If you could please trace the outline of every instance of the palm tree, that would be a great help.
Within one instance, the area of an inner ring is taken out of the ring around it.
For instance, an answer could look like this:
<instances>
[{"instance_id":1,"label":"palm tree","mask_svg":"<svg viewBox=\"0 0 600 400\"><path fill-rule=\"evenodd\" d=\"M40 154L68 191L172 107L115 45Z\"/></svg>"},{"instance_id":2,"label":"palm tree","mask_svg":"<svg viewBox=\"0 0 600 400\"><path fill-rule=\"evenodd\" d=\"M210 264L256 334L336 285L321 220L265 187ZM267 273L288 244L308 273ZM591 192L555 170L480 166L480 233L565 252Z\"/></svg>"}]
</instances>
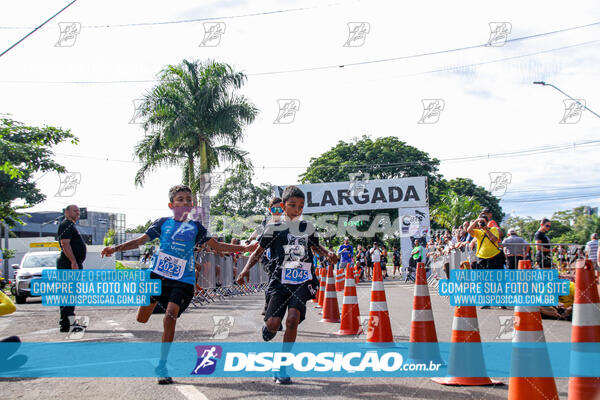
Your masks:
<instances>
[{"instance_id":1,"label":"palm tree","mask_svg":"<svg viewBox=\"0 0 600 400\"><path fill-rule=\"evenodd\" d=\"M440 205L432 211L432 218L440 225L450 230L463 224L465 220L469 220L477 216L482 207L472 196L461 196L451 190L449 190L440 196Z\"/></svg>"},{"instance_id":2,"label":"palm tree","mask_svg":"<svg viewBox=\"0 0 600 400\"><path fill-rule=\"evenodd\" d=\"M145 121L143 126L147 135L135 146L135 154L143 164L135 176L135 184L142 186L148 173L160 166L168 166L177 165L182 167L183 177L182 181L191 187L195 199L199 193L202 198L202 206L208 209L209 205L208 193L205 192L209 183L208 174L223 161L252 167L245 152L236 146L243 140L243 128L255 120L258 110L245 96L234 93L242 87L247 78L243 73L234 71L229 65L212 61L203 62L183 60L179 65L167 65L159 75L159 83L145 95L139 111Z\"/></svg>"}]
</instances>

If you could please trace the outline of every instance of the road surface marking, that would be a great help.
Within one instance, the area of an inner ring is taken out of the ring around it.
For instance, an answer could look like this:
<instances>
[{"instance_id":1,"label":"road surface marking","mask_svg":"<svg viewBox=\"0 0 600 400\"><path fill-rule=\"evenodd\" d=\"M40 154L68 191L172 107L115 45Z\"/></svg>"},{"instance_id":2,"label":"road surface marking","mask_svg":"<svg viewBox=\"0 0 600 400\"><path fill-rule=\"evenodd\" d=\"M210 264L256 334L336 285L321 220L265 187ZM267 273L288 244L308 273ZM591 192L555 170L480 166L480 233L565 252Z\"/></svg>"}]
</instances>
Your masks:
<instances>
[{"instance_id":1,"label":"road surface marking","mask_svg":"<svg viewBox=\"0 0 600 400\"><path fill-rule=\"evenodd\" d=\"M192 385L176 385L176 387L182 395L184 395L187 399L192 400L208 400L208 398L194 386Z\"/></svg>"}]
</instances>

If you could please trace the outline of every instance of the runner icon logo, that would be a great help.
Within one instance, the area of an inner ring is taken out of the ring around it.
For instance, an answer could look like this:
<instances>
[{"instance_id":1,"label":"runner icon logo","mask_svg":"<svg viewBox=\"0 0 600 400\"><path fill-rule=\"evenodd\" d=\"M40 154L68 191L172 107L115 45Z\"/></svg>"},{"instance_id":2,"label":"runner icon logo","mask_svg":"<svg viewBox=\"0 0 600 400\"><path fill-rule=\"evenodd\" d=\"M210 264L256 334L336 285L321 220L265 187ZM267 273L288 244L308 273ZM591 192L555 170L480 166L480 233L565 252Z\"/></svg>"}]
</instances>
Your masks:
<instances>
[{"instance_id":1,"label":"runner icon logo","mask_svg":"<svg viewBox=\"0 0 600 400\"><path fill-rule=\"evenodd\" d=\"M299 110L300 103L298 99L277 99L278 107L278 115L273 123L276 124L288 124L293 122L295 118L296 114Z\"/></svg>"},{"instance_id":2,"label":"runner icon logo","mask_svg":"<svg viewBox=\"0 0 600 400\"><path fill-rule=\"evenodd\" d=\"M444 110L445 105L445 101L442 99L422 99L423 111L422 117L418 122L418 124L434 124L438 122L442 111Z\"/></svg>"},{"instance_id":3,"label":"runner icon logo","mask_svg":"<svg viewBox=\"0 0 600 400\"><path fill-rule=\"evenodd\" d=\"M350 173L349 176L350 181L348 190L352 196L357 196L361 195L366 191L367 185L369 181L370 175L369 173L357 172L359 173Z\"/></svg>"},{"instance_id":4,"label":"runner icon logo","mask_svg":"<svg viewBox=\"0 0 600 400\"><path fill-rule=\"evenodd\" d=\"M563 100L565 109L563 117L559 122L559 124L575 124L579 122L581 118L583 111L585 111L585 105L586 103L584 99L566 99Z\"/></svg>"},{"instance_id":5,"label":"runner icon logo","mask_svg":"<svg viewBox=\"0 0 600 400\"><path fill-rule=\"evenodd\" d=\"M209 375L214 373L217 363L217 359L221 359L222 355L222 346L195 346L198 355L198 359L196 365L194 369L191 373L191 375Z\"/></svg>"},{"instance_id":6,"label":"runner icon logo","mask_svg":"<svg viewBox=\"0 0 600 400\"><path fill-rule=\"evenodd\" d=\"M211 339L226 339L229 335L230 330L234 324L234 316L213 316L214 325L213 332Z\"/></svg>"},{"instance_id":7,"label":"runner icon logo","mask_svg":"<svg viewBox=\"0 0 600 400\"><path fill-rule=\"evenodd\" d=\"M347 24L349 32L348 37L343 47L360 47L364 45L367 36L370 32L370 23L366 22L351 22Z\"/></svg>"},{"instance_id":8,"label":"runner icon logo","mask_svg":"<svg viewBox=\"0 0 600 400\"><path fill-rule=\"evenodd\" d=\"M515 320L513 315L509 315L507 316L498 316L500 325L500 328L496 340L509 340L513 339L515 330L514 331Z\"/></svg>"},{"instance_id":9,"label":"runner icon logo","mask_svg":"<svg viewBox=\"0 0 600 400\"><path fill-rule=\"evenodd\" d=\"M486 46L497 47L504 46L512 29L512 24L509 22L489 22L490 32L490 36Z\"/></svg>"},{"instance_id":10,"label":"runner icon logo","mask_svg":"<svg viewBox=\"0 0 600 400\"><path fill-rule=\"evenodd\" d=\"M203 25L204 31L205 31L203 39L199 46L200 47L217 47L220 43L221 37L225 32L226 28L226 24L223 22L205 22Z\"/></svg>"},{"instance_id":11,"label":"runner icon logo","mask_svg":"<svg viewBox=\"0 0 600 400\"><path fill-rule=\"evenodd\" d=\"M75 195L77 187L81 182L81 173L77 172L67 172L64 174L59 174L60 184L57 192L54 197L71 197Z\"/></svg>"},{"instance_id":12,"label":"runner icon logo","mask_svg":"<svg viewBox=\"0 0 600 400\"><path fill-rule=\"evenodd\" d=\"M77 22L62 22L57 24L59 25L60 35L55 47L71 47L75 44L77 37L81 32L81 23Z\"/></svg>"},{"instance_id":13,"label":"runner icon logo","mask_svg":"<svg viewBox=\"0 0 600 400\"><path fill-rule=\"evenodd\" d=\"M490 187L489 191L495 196L499 197L505 194L509 184L511 183L512 178L512 174L509 172L489 172L490 182Z\"/></svg>"}]
</instances>

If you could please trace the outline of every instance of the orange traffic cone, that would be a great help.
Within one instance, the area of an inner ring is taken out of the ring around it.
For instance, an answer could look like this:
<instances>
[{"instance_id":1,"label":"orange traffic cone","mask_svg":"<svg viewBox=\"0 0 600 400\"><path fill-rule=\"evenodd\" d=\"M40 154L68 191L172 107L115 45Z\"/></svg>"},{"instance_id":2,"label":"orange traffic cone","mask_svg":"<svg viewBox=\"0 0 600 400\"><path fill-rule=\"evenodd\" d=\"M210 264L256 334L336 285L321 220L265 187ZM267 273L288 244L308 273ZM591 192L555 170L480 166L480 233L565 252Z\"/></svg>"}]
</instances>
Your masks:
<instances>
[{"instance_id":1,"label":"orange traffic cone","mask_svg":"<svg viewBox=\"0 0 600 400\"><path fill-rule=\"evenodd\" d=\"M360 265L358 261L357 261L354 267L354 276L355 282L357 285L360 281Z\"/></svg>"},{"instance_id":2,"label":"orange traffic cone","mask_svg":"<svg viewBox=\"0 0 600 400\"><path fill-rule=\"evenodd\" d=\"M315 270L315 274L319 283L319 287L317 288L317 292L315 296L316 297L312 299L311 302L316 303L318 307L318 300L320 292L320 291L321 271L319 267L316 267Z\"/></svg>"},{"instance_id":3,"label":"orange traffic cone","mask_svg":"<svg viewBox=\"0 0 600 400\"><path fill-rule=\"evenodd\" d=\"M545 344L545 339L539 306L515 306L515 330L511 360L511 370L509 382L508 400L559 400L556 384L551 372L551 366L549 356ZM545 368L545 377L528 377L532 369ZM531 264L529 260L519 260L519 269L531 269Z\"/></svg>"},{"instance_id":4,"label":"orange traffic cone","mask_svg":"<svg viewBox=\"0 0 600 400\"><path fill-rule=\"evenodd\" d=\"M335 283L336 291L339 292L343 292L344 290L344 286L345 274L343 269L337 267L336 272L336 279Z\"/></svg>"},{"instance_id":5,"label":"orange traffic cone","mask_svg":"<svg viewBox=\"0 0 600 400\"><path fill-rule=\"evenodd\" d=\"M327 269L326 287L325 290L323 306L323 316L321 322L339 323L340 321L339 304L338 306L337 294L335 286L335 280L333 272L333 265L330 264Z\"/></svg>"},{"instance_id":6,"label":"orange traffic cone","mask_svg":"<svg viewBox=\"0 0 600 400\"><path fill-rule=\"evenodd\" d=\"M477 312L475 306L456 306L455 309L452 330L451 346L450 350L448 372L449 377L435 378L431 378L434 382L445 385L485 386L499 384L503 382L497 381L492 381L488 376L477 376L485 373L486 369L478 326Z\"/></svg>"},{"instance_id":7,"label":"orange traffic cone","mask_svg":"<svg viewBox=\"0 0 600 400\"><path fill-rule=\"evenodd\" d=\"M326 280L326 271L325 267L321 267L320 282L320 286L318 300L318 304L314 307L318 308L322 308L323 306L325 296Z\"/></svg>"},{"instance_id":8,"label":"orange traffic cone","mask_svg":"<svg viewBox=\"0 0 600 400\"><path fill-rule=\"evenodd\" d=\"M373 274L371 296L369 317L368 324L367 342L376 343L386 343L393 342L393 338L383 282L381 267L378 261L373 264Z\"/></svg>"},{"instance_id":9,"label":"orange traffic cone","mask_svg":"<svg viewBox=\"0 0 600 400\"><path fill-rule=\"evenodd\" d=\"M335 332L335 334L342 335L356 335L362 333L362 328L360 322L360 318L359 305L357 299L356 285L353 274L353 270L349 265L346 270L345 284L342 309L341 323L339 331Z\"/></svg>"},{"instance_id":10,"label":"orange traffic cone","mask_svg":"<svg viewBox=\"0 0 600 400\"><path fill-rule=\"evenodd\" d=\"M571 372L569 381L568 400L600 400L600 377L581 377L576 375L589 375L589 365L597 365L598 359L598 343L600 343L600 300L595 280L594 267L591 260L582 260L576 262L575 294L573 308L571 339L572 344L570 368ZM591 343L595 345L583 345L579 343ZM596 346L593 351L589 346Z\"/></svg>"},{"instance_id":11,"label":"orange traffic cone","mask_svg":"<svg viewBox=\"0 0 600 400\"><path fill-rule=\"evenodd\" d=\"M441 354L439 349L435 325L428 288L424 263L417 263L415 286L410 336L409 354L408 355L409 360L416 362L429 362L430 360L442 362Z\"/></svg>"}]
</instances>

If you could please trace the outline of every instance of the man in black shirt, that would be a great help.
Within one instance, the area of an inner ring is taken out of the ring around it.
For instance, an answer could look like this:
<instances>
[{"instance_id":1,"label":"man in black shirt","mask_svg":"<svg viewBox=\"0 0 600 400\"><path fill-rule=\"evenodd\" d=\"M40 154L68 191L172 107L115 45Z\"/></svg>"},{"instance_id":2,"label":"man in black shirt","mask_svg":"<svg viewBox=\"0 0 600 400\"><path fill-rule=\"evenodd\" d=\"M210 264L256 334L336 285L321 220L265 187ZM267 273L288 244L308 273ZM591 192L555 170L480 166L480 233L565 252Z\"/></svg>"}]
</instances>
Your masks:
<instances>
[{"instance_id":1,"label":"man in black shirt","mask_svg":"<svg viewBox=\"0 0 600 400\"><path fill-rule=\"evenodd\" d=\"M83 261L86 259L86 246L81 236L76 227L76 223L80 216L80 211L78 205L69 205L65 210L65 218L58 227L57 238L61 248L61 253L57 261L57 269L83 269ZM69 332L71 326L78 329L84 328L74 322L75 311L75 306L60 306L60 318L59 323L61 332Z\"/></svg>"},{"instance_id":2,"label":"man in black shirt","mask_svg":"<svg viewBox=\"0 0 600 400\"><path fill-rule=\"evenodd\" d=\"M548 218L543 218L540 222L540 226L539 230L535 233L534 238L536 245L536 265L540 268L552 268L552 262L551 249L549 244L550 240L546 234L551 228L551 222Z\"/></svg>"}]
</instances>

